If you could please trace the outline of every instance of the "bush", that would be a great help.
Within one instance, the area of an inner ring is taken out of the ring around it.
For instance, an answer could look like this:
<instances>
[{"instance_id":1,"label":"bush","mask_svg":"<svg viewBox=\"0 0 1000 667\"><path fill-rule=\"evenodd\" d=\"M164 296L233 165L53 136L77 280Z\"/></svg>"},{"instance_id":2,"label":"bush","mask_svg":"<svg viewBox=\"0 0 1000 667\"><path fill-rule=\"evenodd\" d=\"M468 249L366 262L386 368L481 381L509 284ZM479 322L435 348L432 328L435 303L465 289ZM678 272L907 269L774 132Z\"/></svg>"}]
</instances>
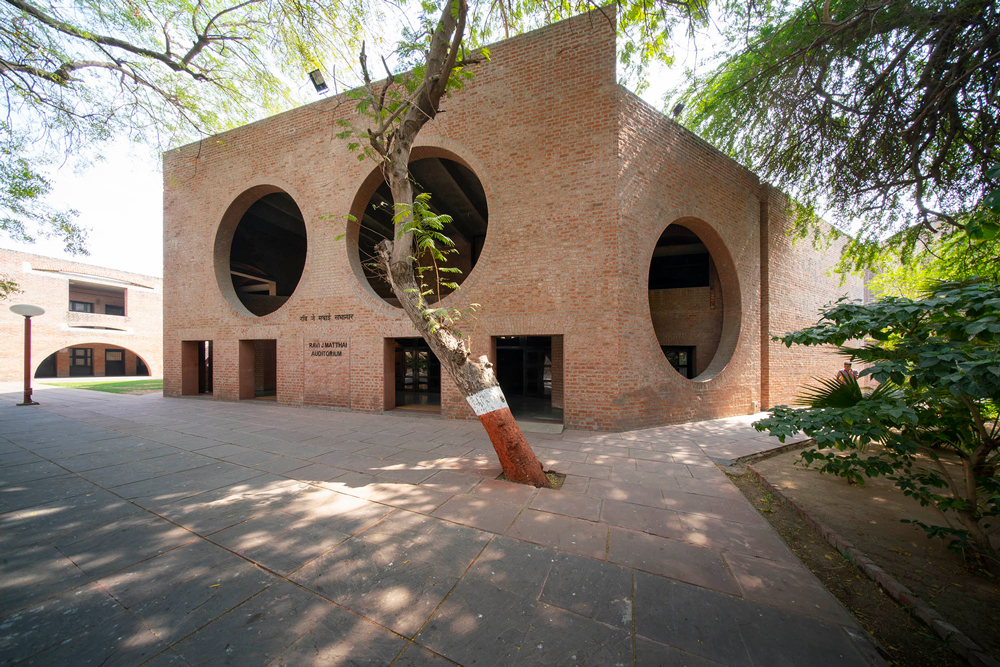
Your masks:
<instances>
[{"instance_id":1,"label":"bush","mask_svg":"<svg viewBox=\"0 0 1000 667\"><path fill-rule=\"evenodd\" d=\"M781 439L800 431L815 439L817 447L801 454L806 465L817 464L820 470L862 484L866 477L887 476L907 495L957 517L962 528L919 524L932 537L945 537L953 548L978 556L990 570L997 570L998 560L989 538L1000 529L1000 482L996 474L1000 453L997 407L1000 402L1000 284L982 281L940 282L921 299L887 297L867 306L842 300L824 311L817 325L777 338L789 346L835 344L845 356L868 365L859 375L872 377L878 384L874 390L828 382L804 395L805 408L775 407L769 417L753 425ZM962 463L959 475L941 461L942 452L949 452ZM880 445L875 452L865 451L872 442ZM861 346L848 346L848 342L862 340Z\"/></svg>"}]
</instances>

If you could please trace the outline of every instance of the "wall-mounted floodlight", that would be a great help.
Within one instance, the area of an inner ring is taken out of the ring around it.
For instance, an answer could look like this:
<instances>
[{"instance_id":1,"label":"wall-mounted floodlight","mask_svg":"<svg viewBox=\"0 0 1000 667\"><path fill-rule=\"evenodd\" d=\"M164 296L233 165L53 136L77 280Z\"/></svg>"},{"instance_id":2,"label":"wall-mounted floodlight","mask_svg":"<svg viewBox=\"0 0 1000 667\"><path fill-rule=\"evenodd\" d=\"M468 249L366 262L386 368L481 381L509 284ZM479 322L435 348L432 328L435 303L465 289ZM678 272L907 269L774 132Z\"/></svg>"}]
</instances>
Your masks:
<instances>
[{"instance_id":1,"label":"wall-mounted floodlight","mask_svg":"<svg viewBox=\"0 0 1000 667\"><path fill-rule=\"evenodd\" d=\"M10 310L16 314L21 315L25 318L24 353L24 389L23 402L16 405L38 405L32 400L31 377L31 363L30 359L31 347L31 317L42 315L45 311L41 307L28 304L19 304L10 306Z\"/></svg>"},{"instance_id":2,"label":"wall-mounted floodlight","mask_svg":"<svg viewBox=\"0 0 1000 667\"><path fill-rule=\"evenodd\" d=\"M322 73L318 68L309 73L309 77L313 84L318 94L323 94L329 90Z\"/></svg>"}]
</instances>

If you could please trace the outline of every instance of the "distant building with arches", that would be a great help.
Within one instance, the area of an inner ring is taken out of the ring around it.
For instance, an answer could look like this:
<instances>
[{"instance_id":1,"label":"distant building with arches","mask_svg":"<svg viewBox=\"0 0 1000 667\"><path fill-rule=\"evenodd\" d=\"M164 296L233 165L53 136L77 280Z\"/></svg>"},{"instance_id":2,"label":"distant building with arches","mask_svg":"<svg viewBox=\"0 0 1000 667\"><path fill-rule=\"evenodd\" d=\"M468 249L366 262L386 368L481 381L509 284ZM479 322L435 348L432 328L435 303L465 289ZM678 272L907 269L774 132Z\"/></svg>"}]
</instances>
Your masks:
<instances>
[{"instance_id":1,"label":"distant building with arches","mask_svg":"<svg viewBox=\"0 0 1000 667\"><path fill-rule=\"evenodd\" d=\"M417 190L431 193L431 205L454 218L450 233L459 251L452 262L463 270L460 292L442 295L442 305L481 304L476 314L461 324L475 355L489 355L515 415L577 428L619 430L745 414L791 400L812 375L832 376L840 364L826 349L786 349L769 338L815 321L820 307L845 294L861 298L861 284L841 285L825 272L836 263L838 249L791 243L787 197L617 83L616 37L605 8L497 43L466 89L445 100L443 112L420 132L410 166ZM391 195L372 161L359 161L339 134L338 120L354 120L353 103L342 94L164 153L164 392L173 396L211 393L216 400L263 400L373 412L399 409L435 413L447 418L474 418L473 412L397 305L387 285L366 266L376 242L392 234Z\"/></svg>"},{"instance_id":2,"label":"distant building with arches","mask_svg":"<svg viewBox=\"0 0 1000 667\"><path fill-rule=\"evenodd\" d=\"M23 318L9 310L9 305L27 303L43 307L45 314L32 318L32 376L38 378L80 378L110 376L162 376L162 279L149 276L0 248L0 274L15 281L22 292L0 302L0 335L4 349L0 359L0 381L20 381L23 377Z\"/></svg>"}]
</instances>

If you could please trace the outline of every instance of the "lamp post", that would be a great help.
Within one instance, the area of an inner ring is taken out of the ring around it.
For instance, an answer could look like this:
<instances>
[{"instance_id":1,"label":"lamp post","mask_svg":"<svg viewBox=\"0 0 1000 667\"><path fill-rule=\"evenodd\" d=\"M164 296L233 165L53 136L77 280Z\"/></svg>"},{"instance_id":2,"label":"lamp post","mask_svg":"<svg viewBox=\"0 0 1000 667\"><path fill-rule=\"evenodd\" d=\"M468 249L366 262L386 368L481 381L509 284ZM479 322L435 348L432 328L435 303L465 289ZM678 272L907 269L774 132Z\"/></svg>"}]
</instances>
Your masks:
<instances>
[{"instance_id":1,"label":"lamp post","mask_svg":"<svg viewBox=\"0 0 1000 667\"><path fill-rule=\"evenodd\" d=\"M43 308L37 306L25 304L18 304L10 307L10 310L16 314L24 316L25 320L24 351L24 393L23 402L16 405L37 405L38 403L32 400L31 377L31 364L30 360L31 346L31 317L41 315L45 312Z\"/></svg>"}]
</instances>

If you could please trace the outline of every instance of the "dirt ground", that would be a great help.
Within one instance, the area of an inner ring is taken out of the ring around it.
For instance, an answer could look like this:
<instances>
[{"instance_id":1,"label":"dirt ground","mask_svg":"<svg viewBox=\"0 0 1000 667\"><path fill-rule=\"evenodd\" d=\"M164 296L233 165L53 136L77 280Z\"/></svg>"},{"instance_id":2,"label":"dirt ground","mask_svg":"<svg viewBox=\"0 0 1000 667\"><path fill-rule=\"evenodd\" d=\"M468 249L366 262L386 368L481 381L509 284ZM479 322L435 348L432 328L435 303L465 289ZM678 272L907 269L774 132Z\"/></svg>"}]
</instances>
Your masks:
<instances>
[{"instance_id":1,"label":"dirt ground","mask_svg":"<svg viewBox=\"0 0 1000 667\"><path fill-rule=\"evenodd\" d=\"M1000 624L1000 582L981 571L974 570L957 554L947 549L944 540L930 540L919 527L899 522L901 518L919 519L929 524L948 525L948 519L934 508L923 507L894 487L891 481L880 478L866 480L865 486L851 486L843 479L795 465L800 452L792 451L752 464L768 481L811 512L815 517L847 539L981 646L995 655L1000 655L1000 637L995 630ZM869 629L878 637L878 630ZM887 648L893 641L886 639Z\"/></svg>"},{"instance_id":2,"label":"dirt ground","mask_svg":"<svg viewBox=\"0 0 1000 667\"><path fill-rule=\"evenodd\" d=\"M802 561L845 606L885 650L885 658L890 665L903 667L926 666L958 667L967 664L950 650L947 645L893 600L883 593L880 587L834 549L794 510L766 490L752 474L748 473L730 477L744 495L770 522Z\"/></svg>"}]
</instances>

